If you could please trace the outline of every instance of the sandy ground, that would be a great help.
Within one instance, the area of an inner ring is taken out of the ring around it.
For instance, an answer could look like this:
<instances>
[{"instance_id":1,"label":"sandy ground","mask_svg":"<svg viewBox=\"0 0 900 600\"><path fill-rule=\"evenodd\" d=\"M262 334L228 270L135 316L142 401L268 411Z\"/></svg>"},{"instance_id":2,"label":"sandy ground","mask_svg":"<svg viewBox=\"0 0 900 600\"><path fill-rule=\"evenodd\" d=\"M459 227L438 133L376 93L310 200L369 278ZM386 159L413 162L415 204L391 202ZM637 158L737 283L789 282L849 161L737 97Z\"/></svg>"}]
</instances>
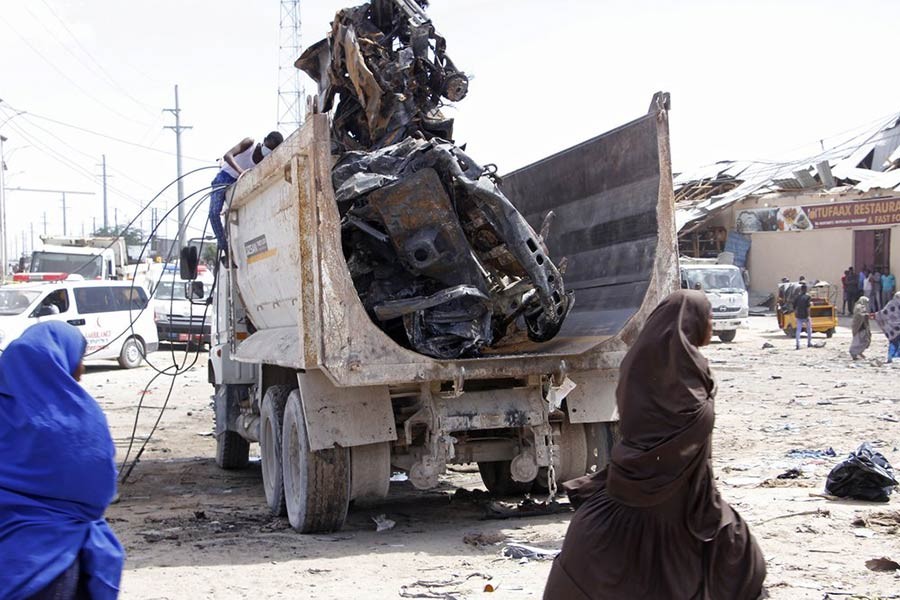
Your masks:
<instances>
[{"instance_id":1,"label":"sandy ground","mask_svg":"<svg viewBox=\"0 0 900 600\"><path fill-rule=\"evenodd\" d=\"M215 467L209 388L203 354L196 367L178 380L159 427L107 516L128 551L123 598L518 598L540 598L550 562L502 558L504 540L516 540L544 548L560 548L571 513L507 520L482 520L486 509L476 496L455 493L459 488L478 489L481 479L470 467L448 474L439 490L417 493L406 483L393 483L390 497L378 506L352 509L345 530L332 535L298 535L284 519L272 519L265 508L258 460L241 472L224 472ZM767 557L769 591L773 599L900 598L900 572L872 572L864 563L879 556L900 560L900 502L895 495L889 505L818 498L830 468L862 442L869 441L895 465L900 466L900 366L849 360L849 333L845 326L823 347L794 351L794 344L775 328L774 318L755 317L733 344L715 343L706 350L719 381L714 449L717 483L724 497L748 520ZM153 374L147 366L127 373L105 365L93 366L83 381L107 412L121 459L129 441L140 391ZM149 431L165 399L168 383L158 379L146 397L138 426L138 445ZM834 448L837 458L789 458L790 449L823 450ZM397 523L394 528L377 534L372 517L383 514ZM869 358L885 357L886 341L877 332ZM801 469L798 479L776 479L791 467ZM162 366L172 357L159 352L152 358ZM477 546L463 540L482 533ZM487 583L497 590L486 594Z\"/></svg>"}]
</instances>

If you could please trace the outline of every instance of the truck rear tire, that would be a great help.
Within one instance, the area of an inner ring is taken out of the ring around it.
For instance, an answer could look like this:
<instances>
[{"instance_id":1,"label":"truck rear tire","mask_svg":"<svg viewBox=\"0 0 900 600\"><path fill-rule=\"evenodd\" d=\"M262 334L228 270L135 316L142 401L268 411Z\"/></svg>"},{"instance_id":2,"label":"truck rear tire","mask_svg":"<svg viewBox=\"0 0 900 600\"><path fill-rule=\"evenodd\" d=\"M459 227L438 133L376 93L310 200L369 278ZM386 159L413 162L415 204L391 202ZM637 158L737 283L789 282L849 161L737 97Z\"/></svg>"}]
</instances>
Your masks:
<instances>
[{"instance_id":1,"label":"truck rear tire","mask_svg":"<svg viewBox=\"0 0 900 600\"><path fill-rule=\"evenodd\" d=\"M602 470L609 464L613 447L621 438L618 429L618 422L606 422L602 423L584 423L585 436L587 445L587 456L586 473L591 474Z\"/></svg>"},{"instance_id":2,"label":"truck rear tire","mask_svg":"<svg viewBox=\"0 0 900 600\"><path fill-rule=\"evenodd\" d=\"M530 492L534 482L517 482L512 479L510 467L512 461L493 461L489 462L477 462L482 481L490 494L497 496L512 496L523 495Z\"/></svg>"},{"instance_id":3,"label":"truck rear tire","mask_svg":"<svg viewBox=\"0 0 900 600\"><path fill-rule=\"evenodd\" d=\"M717 334L718 338L723 342L727 343L731 342L735 339L736 335L736 330L730 330L726 331L723 331Z\"/></svg>"},{"instance_id":4,"label":"truck rear tire","mask_svg":"<svg viewBox=\"0 0 900 600\"><path fill-rule=\"evenodd\" d=\"M349 448L336 447L317 451L310 450L300 392L295 388L289 395L285 409L282 452L284 489L288 519L293 528L302 533L326 532L339 530L344 525L349 505L351 485L350 477L351 469Z\"/></svg>"},{"instance_id":5,"label":"truck rear tire","mask_svg":"<svg viewBox=\"0 0 900 600\"><path fill-rule=\"evenodd\" d=\"M283 477L282 452L282 436L285 406L292 387L287 385L272 385L266 389L260 412L259 436L261 460L261 466L266 502L272 514L276 516L282 516L286 514Z\"/></svg>"},{"instance_id":6,"label":"truck rear tire","mask_svg":"<svg viewBox=\"0 0 900 600\"><path fill-rule=\"evenodd\" d=\"M216 457L216 463L220 468L228 470L245 469L249 461L249 449L250 443L242 437L236 432L226 430L222 432L217 436Z\"/></svg>"}]
</instances>

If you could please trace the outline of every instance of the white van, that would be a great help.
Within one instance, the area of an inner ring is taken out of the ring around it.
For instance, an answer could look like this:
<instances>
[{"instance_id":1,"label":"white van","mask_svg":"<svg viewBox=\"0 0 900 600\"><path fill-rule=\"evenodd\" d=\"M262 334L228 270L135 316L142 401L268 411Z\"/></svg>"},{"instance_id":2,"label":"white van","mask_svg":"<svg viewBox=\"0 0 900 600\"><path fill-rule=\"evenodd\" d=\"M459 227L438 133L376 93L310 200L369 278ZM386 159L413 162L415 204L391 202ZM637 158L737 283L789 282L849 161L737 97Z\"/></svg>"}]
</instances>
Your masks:
<instances>
[{"instance_id":1,"label":"white van","mask_svg":"<svg viewBox=\"0 0 900 600\"><path fill-rule=\"evenodd\" d=\"M72 275L65 279L61 273L55 281L49 274L45 281L39 283L13 284L0 287L0 352L32 325L41 321L61 320L79 328L87 341L85 360L116 359L123 368L137 368L148 353L156 351L159 343L152 310L148 306L148 296L143 288L126 281L85 281L80 276Z\"/></svg>"},{"instance_id":2,"label":"white van","mask_svg":"<svg viewBox=\"0 0 900 600\"><path fill-rule=\"evenodd\" d=\"M744 326L749 316L749 297L744 274L740 268L731 264L724 264L715 259L695 259L679 257L682 288L697 289L703 290L712 305L713 321L713 332L722 342L730 342L734 340L738 329Z\"/></svg>"},{"instance_id":3,"label":"white van","mask_svg":"<svg viewBox=\"0 0 900 600\"><path fill-rule=\"evenodd\" d=\"M214 276L207 269L199 270L194 286L203 298L192 300L187 297L186 292L188 281L181 279L176 265L166 265L160 277L153 281L158 281L151 300L159 339L163 342L185 343L191 346L210 345L212 322L212 308L205 302L213 288ZM202 283L202 290L196 283Z\"/></svg>"}]
</instances>

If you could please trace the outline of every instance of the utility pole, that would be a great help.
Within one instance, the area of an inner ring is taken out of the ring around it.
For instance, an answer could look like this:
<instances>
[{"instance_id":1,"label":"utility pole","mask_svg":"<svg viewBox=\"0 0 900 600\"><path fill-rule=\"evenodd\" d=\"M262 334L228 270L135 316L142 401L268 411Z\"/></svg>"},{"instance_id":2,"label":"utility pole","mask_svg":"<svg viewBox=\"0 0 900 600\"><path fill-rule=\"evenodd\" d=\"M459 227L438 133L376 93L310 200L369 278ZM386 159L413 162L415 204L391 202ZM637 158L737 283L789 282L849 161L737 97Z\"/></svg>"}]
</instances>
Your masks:
<instances>
[{"instance_id":1,"label":"utility pole","mask_svg":"<svg viewBox=\"0 0 900 600\"><path fill-rule=\"evenodd\" d=\"M117 207L115 208L114 209L115 226L115 230L118 234L118 211Z\"/></svg>"},{"instance_id":2,"label":"utility pole","mask_svg":"<svg viewBox=\"0 0 900 600\"><path fill-rule=\"evenodd\" d=\"M32 252L34 251L34 221L30 222L30 245Z\"/></svg>"},{"instance_id":3,"label":"utility pole","mask_svg":"<svg viewBox=\"0 0 900 600\"><path fill-rule=\"evenodd\" d=\"M108 229L108 215L107 192L107 183L106 160L105 153L102 157L102 169L103 203L103 225L104 229Z\"/></svg>"},{"instance_id":4,"label":"utility pole","mask_svg":"<svg viewBox=\"0 0 900 600\"><path fill-rule=\"evenodd\" d=\"M43 235L47 237L47 214L45 210L42 215L43 227Z\"/></svg>"},{"instance_id":5,"label":"utility pole","mask_svg":"<svg viewBox=\"0 0 900 600\"><path fill-rule=\"evenodd\" d=\"M67 217L66 196L66 192L63 191L61 199L62 205L62 211L63 233L63 237L67 237Z\"/></svg>"},{"instance_id":6,"label":"utility pole","mask_svg":"<svg viewBox=\"0 0 900 600\"><path fill-rule=\"evenodd\" d=\"M169 112L173 114L175 118L175 126L165 126L166 129L171 129L175 132L176 138L177 184L178 214L178 233L176 239L176 247L180 249L183 244L183 240L185 224L184 220L185 216L184 205L184 191L182 177L182 162L181 139L181 131L193 128L190 126L185 126L181 125L180 114L181 110L179 104L178 85L174 85L175 97L175 107L171 109L164 109L164 112Z\"/></svg>"},{"instance_id":7,"label":"utility pole","mask_svg":"<svg viewBox=\"0 0 900 600\"><path fill-rule=\"evenodd\" d=\"M278 82L278 95L277 128L285 132L285 136L298 129L303 120L304 92L300 76L300 70L295 67L294 63L301 54L301 29L300 0L279 0L280 4Z\"/></svg>"}]
</instances>

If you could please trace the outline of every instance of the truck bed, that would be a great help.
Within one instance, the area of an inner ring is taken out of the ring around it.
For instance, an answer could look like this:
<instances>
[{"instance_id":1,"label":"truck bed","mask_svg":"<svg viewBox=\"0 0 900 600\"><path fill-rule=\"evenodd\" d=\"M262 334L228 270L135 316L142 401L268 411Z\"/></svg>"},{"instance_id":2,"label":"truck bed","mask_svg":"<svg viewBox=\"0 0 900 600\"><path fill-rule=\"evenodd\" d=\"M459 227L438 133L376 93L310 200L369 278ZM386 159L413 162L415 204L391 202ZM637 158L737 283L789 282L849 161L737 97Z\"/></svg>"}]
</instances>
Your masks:
<instances>
[{"instance_id":1,"label":"truck bed","mask_svg":"<svg viewBox=\"0 0 900 600\"><path fill-rule=\"evenodd\" d=\"M340 218L331 183L332 156L326 115L314 115L265 161L235 184L229 230L236 270L237 289L258 331L242 342L234 358L244 362L276 364L297 369L322 369L336 386L397 385L421 381L522 377L556 371L615 370L645 317L662 298L677 287L677 260L667 115L667 95L657 94L648 113L637 120L505 176L502 190L537 230L549 209L556 213L547 242L554 262L567 257L566 288L575 291L575 304L557 337L548 342L513 341L493 348L480 358L436 360L397 345L369 319L354 289L341 246Z\"/></svg>"}]
</instances>

